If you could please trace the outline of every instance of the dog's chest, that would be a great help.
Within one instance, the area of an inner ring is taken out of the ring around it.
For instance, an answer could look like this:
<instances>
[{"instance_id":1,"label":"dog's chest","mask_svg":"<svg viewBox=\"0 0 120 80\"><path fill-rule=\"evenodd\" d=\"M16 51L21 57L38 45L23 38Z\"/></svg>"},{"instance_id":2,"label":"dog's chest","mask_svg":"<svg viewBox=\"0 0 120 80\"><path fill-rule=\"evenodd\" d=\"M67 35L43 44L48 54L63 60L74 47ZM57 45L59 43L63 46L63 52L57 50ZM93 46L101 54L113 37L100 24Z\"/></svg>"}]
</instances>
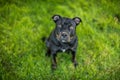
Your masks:
<instances>
[{"instance_id":1,"label":"dog's chest","mask_svg":"<svg viewBox=\"0 0 120 80\"><path fill-rule=\"evenodd\" d=\"M60 50L63 52L67 51L69 48L69 46L63 46L65 47L60 47Z\"/></svg>"},{"instance_id":2,"label":"dog's chest","mask_svg":"<svg viewBox=\"0 0 120 80\"><path fill-rule=\"evenodd\" d=\"M65 52L67 50L65 49L61 49L62 52Z\"/></svg>"},{"instance_id":3,"label":"dog's chest","mask_svg":"<svg viewBox=\"0 0 120 80\"><path fill-rule=\"evenodd\" d=\"M61 44L59 47L60 51L65 52L69 50L71 46L68 44Z\"/></svg>"}]
</instances>

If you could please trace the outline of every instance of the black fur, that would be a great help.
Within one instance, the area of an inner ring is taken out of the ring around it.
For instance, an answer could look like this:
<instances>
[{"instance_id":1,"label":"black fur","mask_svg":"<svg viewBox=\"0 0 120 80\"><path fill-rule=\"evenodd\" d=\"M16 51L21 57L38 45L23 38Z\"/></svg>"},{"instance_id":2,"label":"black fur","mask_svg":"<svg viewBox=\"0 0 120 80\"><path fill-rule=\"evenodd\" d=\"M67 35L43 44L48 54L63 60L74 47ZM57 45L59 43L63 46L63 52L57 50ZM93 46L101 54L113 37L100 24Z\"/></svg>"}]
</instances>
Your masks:
<instances>
[{"instance_id":1,"label":"black fur","mask_svg":"<svg viewBox=\"0 0 120 80\"><path fill-rule=\"evenodd\" d=\"M63 52L67 51L71 51L72 55L72 62L73 62L75 67L77 66L77 62L75 57L76 55L76 51L78 43L78 39L76 35L76 27L81 21L82 20L78 17L76 17L72 19L64 17L62 17L59 15L54 15L52 18L55 23L56 23L56 27L55 28L51 33L49 37L50 38L47 38L45 42L46 42L47 50L47 51L46 55L49 56L51 55L52 59L52 69L56 69L57 64L56 60L57 52L59 52L63 51Z\"/></svg>"}]
</instances>

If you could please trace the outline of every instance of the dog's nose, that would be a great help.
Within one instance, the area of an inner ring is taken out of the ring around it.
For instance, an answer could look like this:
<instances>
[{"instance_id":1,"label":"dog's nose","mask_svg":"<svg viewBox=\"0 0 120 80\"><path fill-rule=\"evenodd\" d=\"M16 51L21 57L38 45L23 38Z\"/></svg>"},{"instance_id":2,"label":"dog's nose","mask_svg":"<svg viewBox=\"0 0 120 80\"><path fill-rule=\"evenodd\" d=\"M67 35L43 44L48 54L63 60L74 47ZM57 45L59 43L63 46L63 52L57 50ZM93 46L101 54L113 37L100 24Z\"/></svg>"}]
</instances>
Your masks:
<instances>
[{"instance_id":1,"label":"dog's nose","mask_svg":"<svg viewBox=\"0 0 120 80\"><path fill-rule=\"evenodd\" d=\"M67 37L67 33L64 32L61 34L62 38L66 38Z\"/></svg>"}]
</instances>

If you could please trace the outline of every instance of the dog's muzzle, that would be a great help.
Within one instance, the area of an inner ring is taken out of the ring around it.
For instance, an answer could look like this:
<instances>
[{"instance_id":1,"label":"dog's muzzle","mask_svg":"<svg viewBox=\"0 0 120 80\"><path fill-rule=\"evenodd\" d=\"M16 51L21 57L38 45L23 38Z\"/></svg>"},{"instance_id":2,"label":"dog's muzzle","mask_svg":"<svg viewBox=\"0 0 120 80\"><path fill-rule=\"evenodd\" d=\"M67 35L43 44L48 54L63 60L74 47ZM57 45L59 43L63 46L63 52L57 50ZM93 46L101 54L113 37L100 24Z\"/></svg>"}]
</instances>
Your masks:
<instances>
[{"instance_id":1,"label":"dog's muzzle","mask_svg":"<svg viewBox=\"0 0 120 80\"><path fill-rule=\"evenodd\" d=\"M60 39L60 41L64 43L65 42L70 42L70 35L66 32L61 32Z\"/></svg>"}]
</instances>

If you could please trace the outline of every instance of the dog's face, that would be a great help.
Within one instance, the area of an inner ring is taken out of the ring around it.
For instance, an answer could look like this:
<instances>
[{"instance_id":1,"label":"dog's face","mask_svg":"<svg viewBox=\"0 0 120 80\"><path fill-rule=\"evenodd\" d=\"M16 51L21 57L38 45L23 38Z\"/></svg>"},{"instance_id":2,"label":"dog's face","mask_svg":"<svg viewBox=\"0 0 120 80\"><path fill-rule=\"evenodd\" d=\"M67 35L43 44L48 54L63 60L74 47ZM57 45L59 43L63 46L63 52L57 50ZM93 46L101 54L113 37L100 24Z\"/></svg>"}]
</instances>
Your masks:
<instances>
[{"instance_id":1,"label":"dog's face","mask_svg":"<svg viewBox=\"0 0 120 80\"><path fill-rule=\"evenodd\" d=\"M73 19L62 17L58 15L54 15L52 18L56 24L55 33L57 40L63 43L69 43L74 37L76 33L76 27L81 21L82 20L78 17L73 18Z\"/></svg>"}]
</instances>

